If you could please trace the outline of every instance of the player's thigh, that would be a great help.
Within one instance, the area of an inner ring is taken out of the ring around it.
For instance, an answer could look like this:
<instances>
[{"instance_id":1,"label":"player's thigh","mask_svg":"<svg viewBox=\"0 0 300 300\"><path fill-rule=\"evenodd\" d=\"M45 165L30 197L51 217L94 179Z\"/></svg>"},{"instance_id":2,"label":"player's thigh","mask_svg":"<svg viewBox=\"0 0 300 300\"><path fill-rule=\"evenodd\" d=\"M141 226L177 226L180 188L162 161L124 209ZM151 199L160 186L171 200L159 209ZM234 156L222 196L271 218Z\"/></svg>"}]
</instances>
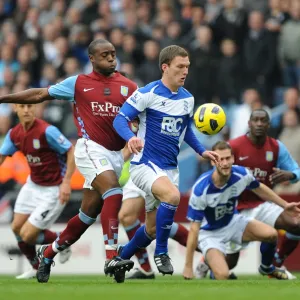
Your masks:
<instances>
[{"instance_id":1,"label":"player's thigh","mask_svg":"<svg viewBox=\"0 0 300 300\"><path fill-rule=\"evenodd\" d=\"M145 221L146 231L151 237L155 238L156 234L156 216L157 210L156 208L151 211L146 212L146 217Z\"/></svg>"},{"instance_id":2,"label":"player's thigh","mask_svg":"<svg viewBox=\"0 0 300 300\"><path fill-rule=\"evenodd\" d=\"M300 221L299 217L294 216L284 211L279 215L275 223L275 228L278 229L282 229L294 234L299 235L300 235Z\"/></svg>"},{"instance_id":3,"label":"player's thigh","mask_svg":"<svg viewBox=\"0 0 300 300\"><path fill-rule=\"evenodd\" d=\"M251 220L247 225L244 231L243 236L242 238L243 242L257 241L266 242L272 242L270 243L276 242L277 238L277 231L272 227L259 221L255 220Z\"/></svg>"},{"instance_id":4,"label":"player's thigh","mask_svg":"<svg viewBox=\"0 0 300 300\"><path fill-rule=\"evenodd\" d=\"M206 256L206 261L210 267L213 272L216 279L219 280L224 280L228 279L229 274L229 270L225 257L224 253L218 249L212 248L211 248L207 251Z\"/></svg>"},{"instance_id":5,"label":"player's thigh","mask_svg":"<svg viewBox=\"0 0 300 300\"><path fill-rule=\"evenodd\" d=\"M174 205L178 205L180 201L180 193L177 187L172 183L168 177L164 176L159 178L155 180L152 186L152 193L156 199L161 200L159 201L169 203Z\"/></svg>"},{"instance_id":6,"label":"player's thigh","mask_svg":"<svg viewBox=\"0 0 300 300\"><path fill-rule=\"evenodd\" d=\"M118 177L120 176L124 162L123 157L121 151L110 151L98 144L92 141L81 138L77 141L74 154L75 156L75 162L78 169L81 173L85 179L84 188L96 189L101 195L107 191L113 188L119 187Z\"/></svg>"},{"instance_id":7,"label":"player's thigh","mask_svg":"<svg viewBox=\"0 0 300 300\"><path fill-rule=\"evenodd\" d=\"M81 205L81 211L88 216L92 218L96 218L100 213L103 205L103 201L100 194L97 190L91 190L87 188L86 188L84 189L83 190L83 199Z\"/></svg>"},{"instance_id":8,"label":"player's thigh","mask_svg":"<svg viewBox=\"0 0 300 300\"><path fill-rule=\"evenodd\" d=\"M16 235L20 235L20 233L21 229L28 219L30 215L28 214L26 214L14 213L13 220L11 226L11 227L13 231Z\"/></svg>"},{"instance_id":9,"label":"player's thigh","mask_svg":"<svg viewBox=\"0 0 300 300\"><path fill-rule=\"evenodd\" d=\"M33 200L37 203L36 207L29 217L28 222L34 226L40 229L45 229L50 228L51 225L57 220L59 216L62 212L65 207L65 204L61 204L59 200L59 186L45 187L38 186L35 193L33 195Z\"/></svg>"},{"instance_id":10,"label":"player's thigh","mask_svg":"<svg viewBox=\"0 0 300 300\"><path fill-rule=\"evenodd\" d=\"M20 235L23 241L29 244L35 244L38 236L41 230L41 229L33 225L28 221L26 221L24 225L22 227L20 233Z\"/></svg>"},{"instance_id":11,"label":"player's thigh","mask_svg":"<svg viewBox=\"0 0 300 300\"><path fill-rule=\"evenodd\" d=\"M272 227L275 227L276 222L279 217L283 212L283 208L271 202L265 202L251 210L251 217Z\"/></svg>"},{"instance_id":12,"label":"player's thigh","mask_svg":"<svg viewBox=\"0 0 300 300\"><path fill-rule=\"evenodd\" d=\"M119 213L119 219L123 226L129 226L135 223L139 218L145 206L145 199L139 196L138 197L132 198L128 198L124 200L123 200L120 212Z\"/></svg>"}]
</instances>

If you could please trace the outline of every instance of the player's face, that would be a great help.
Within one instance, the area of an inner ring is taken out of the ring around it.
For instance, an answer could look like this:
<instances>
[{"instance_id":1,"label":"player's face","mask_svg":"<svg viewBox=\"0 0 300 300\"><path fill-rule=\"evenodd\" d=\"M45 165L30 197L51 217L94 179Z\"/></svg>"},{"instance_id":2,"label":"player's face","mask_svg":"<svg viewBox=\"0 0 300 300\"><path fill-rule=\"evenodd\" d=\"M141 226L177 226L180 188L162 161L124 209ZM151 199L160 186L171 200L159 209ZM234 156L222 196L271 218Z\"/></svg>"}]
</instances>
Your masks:
<instances>
[{"instance_id":1,"label":"player's face","mask_svg":"<svg viewBox=\"0 0 300 300\"><path fill-rule=\"evenodd\" d=\"M187 77L190 63L189 58L187 57L176 56L171 62L169 66L168 65L165 71L165 72L167 76L168 80L173 86L180 87L184 85L186 77Z\"/></svg>"},{"instance_id":2,"label":"player's face","mask_svg":"<svg viewBox=\"0 0 300 300\"><path fill-rule=\"evenodd\" d=\"M252 115L251 119L249 121L249 127L251 135L255 136L256 137L261 137L266 136L270 125L268 115L263 111L255 111L257 112L253 112Z\"/></svg>"},{"instance_id":3,"label":"player's face","mask_svg":"<svg viewBox=\"0 0 300 300\"><path fill-rule=\"evenodd\" d=\"M220 157L220 161L218 165L215 165L219 175L228 177L231 173L232 166L234 162L234 157L230 149L225 149L223 150L216 150Z\"/></svg>"},{"instance_id":4,"label":"player's face","mask_svg":"<svg viewBox=\"0 0 300 300\"><path fill-rule=\"evenodd\" d=\"M17 115L21 123L29 123L34 120L35 116L35 105L33 104L16 104L14 108Z\"/></svg>"},{"instance_id":5,"label":"player's face","mask_svg":"<svg viewBox=\"0 0 300 300\"><path fill-rule=\"evenodd\" d=\"M105 43L103 44L98 44L95 48L94 54L89 56L91 62L95 71L100 73L106 76L108 76L115 72L116 64L117 66L116 55L116 51L114 47L111 43Z\"/></svg>"}]
</instances>

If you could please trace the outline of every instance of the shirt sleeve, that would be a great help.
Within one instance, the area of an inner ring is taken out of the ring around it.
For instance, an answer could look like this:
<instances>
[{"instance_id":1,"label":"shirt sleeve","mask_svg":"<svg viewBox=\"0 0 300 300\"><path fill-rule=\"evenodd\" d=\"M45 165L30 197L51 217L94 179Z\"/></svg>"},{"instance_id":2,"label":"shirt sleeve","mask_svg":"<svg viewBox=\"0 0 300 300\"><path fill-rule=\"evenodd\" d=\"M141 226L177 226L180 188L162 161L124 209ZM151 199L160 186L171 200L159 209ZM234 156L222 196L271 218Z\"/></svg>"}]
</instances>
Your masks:
<instances>
[{"instance_id":1,"label":"shirt sleeve","mask_svg":"<svg viewBox=\"0 0 300 300\"><path fill-rule=\"evenodd\" d=\"M147 93L143 93L142 94L141 89L137 89L125 102L137 110L139 113L143 111L148 107L149 97L149 92Z\"/></svg>"},{"instance_id":2,"label":"shirt sleeve","mask_svg":"<svg viewBox=\"0 0 300 300\"><path fill-rule=\"evenodd\" d=\"M12 141L10 136L11 130L9 130L5 137L5 138L2 145L0 149L0 154L6 156L12 156L15 152L19 151L18 150L15 145Z\"/></svg>"},{"instance_id":3,"label":"shirt sleeve","mask_svg":"<svg viewBox=\"0 0 300 300\"><path fill-rule=\"evenodd\" d=\"M277 163L276 167L283 170L292 172L295 176L295 180L294 178L291 182L294 183L300 180L300 171L298 163L295 161L284 144L278 140L277 139L279 146L279 151Z\"/></svg>"},{"instance_id":4,"label":"shirt sleeve","mask_svg":"<svg viewBox=\"0 0 300 300\"><path fill-rule=\"evenodd\" d=\"M66 79L61 82L49 87L48 90L49 95L54 98L60 100L74 101L75 90L75 86L78 75L74 76L73 76Z\"/></svg>"},{"instance_id":5,"label":"shirt sleeve","mask_svg":"<svg viewBox=\"0 0 300 300\"><path fill-rule=\"evenodd\" d=\"M190 118L189 122L188 123L185 135L184 140L191 148L195 150L195 152L201 155L202 155L204 151L206 151L205 147L200 143L193 131L192 126L193 118Z\"/></svg>"},{"instance_id":6,"label":"shirt sleeve","mask_svg":"<svg viewBox=\"0 0 300 300\"><path fill-rule=\"evenodd\" d=\"M56 152L60 154L64 154L70 149L72 145L70 141L54 126L48 126L46 130L46 139L50 148Z\"/></svg>"},{"instance_id":7,"label":"shirt sleeve","mask_svg":"<svg viewBox=\"0 0 300 300\"><path fill-rule=\"evenodd\" d=\"M260 182L257 180L256 179L251 172L252 171L250 171L246 168L244 168L246 172L245 178L247 182L246 181L247 187L245 187L249 190L255 189L259 187L260 186Z\"/></svg>"},{"instance_id":8,"label":"shirt sleeve","mask_svg":"<svg viewBox=\"0 0 300 300\"><path fill-rule=\"evenodd\" d=\"M197 222L201 223L204 217L204 211L206 207L206 204L205 195L197 196L195 193L195 187L194 187L189 200L188 210L187 215L187 219L193 222Z\"/></svg>"}]
</instances>

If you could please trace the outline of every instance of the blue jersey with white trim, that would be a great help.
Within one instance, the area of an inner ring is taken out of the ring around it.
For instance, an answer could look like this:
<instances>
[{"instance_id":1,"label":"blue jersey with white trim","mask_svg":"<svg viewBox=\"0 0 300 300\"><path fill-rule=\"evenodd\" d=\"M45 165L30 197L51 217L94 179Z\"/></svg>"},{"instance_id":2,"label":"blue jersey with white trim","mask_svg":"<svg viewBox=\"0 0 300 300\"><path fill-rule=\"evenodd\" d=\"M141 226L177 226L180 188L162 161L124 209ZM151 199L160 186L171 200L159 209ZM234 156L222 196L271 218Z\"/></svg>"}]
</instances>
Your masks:
<instances>
[{"instance_id":1,"label":"blue jersey with white trim","mask_svg":"<svg viewBox=\"0 0 300 300\"><path fill-rule=\"evenodd\" d=\"M181 86L176 93L172 92L163 84L161 80L159 80L149 84L144 87L137 90L127 100L120 110L120 114L130 120L132 116L138 114L140 120L139 129L137 136L144 141L144 148L139 154L134 156L131 162L133 164L139 164L152 162L163 169L173 169L178 167L177 158L181 144L184 139L186 131L193 113L194 103L194 97L185 89Z\"/></svg>"},{"instance_id":2,"label":"blue jersey with white trim","mask_svg":"<svg viewBox=\"0 0 300 300\"><path fill-rule=\"evenodd\" d=\"M212 180L212 175L214 170L209 171L201 175L193 187L189 202L187 217L190 221L203 223L201 228L207 230L215 230L224 227L229 224L234 214L238 213L236 209L238 198L245 189L253 189L258 188L260 183L256 180L250 171L245 167L234 165L231 172L231 176L228 182L221 188L215 186Z\"/></svg>"}]
</instances>

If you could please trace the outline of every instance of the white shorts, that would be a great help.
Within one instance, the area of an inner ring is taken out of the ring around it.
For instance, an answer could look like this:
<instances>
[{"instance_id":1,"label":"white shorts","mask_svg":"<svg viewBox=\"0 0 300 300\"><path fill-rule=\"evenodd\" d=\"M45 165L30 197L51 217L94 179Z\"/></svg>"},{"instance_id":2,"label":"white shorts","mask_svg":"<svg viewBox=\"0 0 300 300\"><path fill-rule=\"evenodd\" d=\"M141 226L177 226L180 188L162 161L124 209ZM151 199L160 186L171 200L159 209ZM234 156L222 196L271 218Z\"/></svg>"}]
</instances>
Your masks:
<instances>
[{"instance_id":1,"label":"white shorts","mask_svg":"<svg viewBox=\"0 0 300 300\"><path fill-rule=\"evenodd\" d=\"M265 202L254 208L241 210L240 214L247 217L255 219L270 226L274 228L275 226L276 221L284 209L281 207L271 202ZM236 253L246 248L247 248L248 244L246 245L237 245L234 243L228 243L228 245L226 245L226 252L227 254L231 254Z\"/></svg>"},{"instance_id":2,"label":"white shorts","mask_svg":"<svg viewBox=\"0 0 300 300\"><path fill-rule=\"evenodd\" d=\"M201 250L205 258L206 254L209 249L217 249L225 254L226 254L226 243L231 241L238 244L242 245L242 240L243 234L247 225L251 219L239 214L235 214L232 219L228 225L222 228L214 230L207 230L201 229L199 235L198 245Z\"/></svg>"},{"instance_id":3,"label":"white shorts","mask_svg":"<svg viewBox=\"0 0 300 300\"><path fill-rule=\"evenodd\" d=\"M130 176L134 184L145 193L145 206L146 212L150 212L159 206L160 201L155 198L152 193L152 186L155 181L160 177L167 176L174 185L178 187L179 183L179 173L178 169L164 170L160 168L153 163L149 161L148 164L144 164L136 165L131 164L130 169Z\"/></svg>"},{"instance_id":4,"label":"white shorts","mask_svg":"<svg viewBox=\"0 0 300 300\"><path fill-rule=\"evenodd\" d=\"M127 200L128 199L136 198L141 197L145 199L146 195L145 192L138 188L133 182L130 176L129 179L125 185L124 184L123 191L123 201Z\"/></svg>"},{"instance_id":5,"label":"white shorts","mask_svg":"<svg viewBox=\"0 0 300 300\"><path fill-rule=\"evenodd\" d=\"M32 182L29 176L27 181L20 191L15 204L14 213L25 214L31 215L28 220L31 224L40 229L46 229L50 227L57 219L63 210L65 206L59 202L59 186L53 186L47 187L38 185Z\"/></svg>"},{"instance_id":6,"label":"white shorts","mask_svg":"<svg viewBox=\"0 0 300 300\"><path fill-rule=\"evenodd\" d=\"M112 151L108 150L102 146L91 140L80 138L76 143L74 155L75 155L75 162L78 169L85 179L85 182L83 188L93 189L91 185L96 176L106 171L110 170L114 171L119 178L123 167L124 161L121 151Z\"/></svg>"}]
</instances>

